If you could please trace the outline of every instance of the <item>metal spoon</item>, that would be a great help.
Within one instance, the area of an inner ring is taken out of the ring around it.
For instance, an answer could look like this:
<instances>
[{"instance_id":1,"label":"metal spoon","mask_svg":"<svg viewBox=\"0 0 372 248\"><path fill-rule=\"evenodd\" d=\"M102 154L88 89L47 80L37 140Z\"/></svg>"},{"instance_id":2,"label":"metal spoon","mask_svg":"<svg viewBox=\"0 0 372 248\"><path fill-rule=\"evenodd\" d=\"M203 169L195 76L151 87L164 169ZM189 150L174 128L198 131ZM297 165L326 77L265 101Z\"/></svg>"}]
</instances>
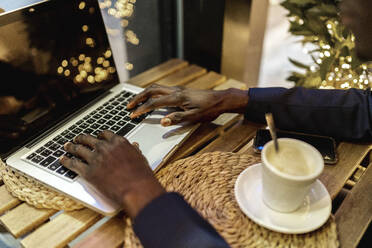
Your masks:
<instances>
[{"instance_id":1,"label":"metal spoon","mask_svg":"<svg viewBox=\"0 0 372 248\"><path fill-rule=\"evenodd\" d=\"M279 148L277 138L274 122L273 116L272 113L266 113L265 116L267 124L268 125L271 136L274 141L274 146L277 153L279 150Z\"/></svg>"}]
</instances>

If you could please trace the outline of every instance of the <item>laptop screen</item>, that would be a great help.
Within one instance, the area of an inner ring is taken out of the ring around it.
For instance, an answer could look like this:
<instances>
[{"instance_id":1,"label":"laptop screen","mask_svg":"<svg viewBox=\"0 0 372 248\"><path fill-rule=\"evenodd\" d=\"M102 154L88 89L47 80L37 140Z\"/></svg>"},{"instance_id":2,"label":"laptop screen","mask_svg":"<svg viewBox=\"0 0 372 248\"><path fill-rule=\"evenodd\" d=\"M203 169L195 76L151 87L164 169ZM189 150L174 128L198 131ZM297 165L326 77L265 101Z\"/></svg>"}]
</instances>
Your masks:
<instances>
[{"instance_id":1,"label":"laptop screen","mask_svg":"<svg viewBox=\"0 0 372 248\"><path fill-rule=\"evenodd\" d=\"M101 13L96 0L86 0L82 1L70 0L51 0L19 10L0 15L0 73L1 77L0 86L0 154L3 158L13 150L17 149L67 116L101 95L108 89L119 82ZM21 128L25 122L27 128Z\"/></svg>"}]
</instances>

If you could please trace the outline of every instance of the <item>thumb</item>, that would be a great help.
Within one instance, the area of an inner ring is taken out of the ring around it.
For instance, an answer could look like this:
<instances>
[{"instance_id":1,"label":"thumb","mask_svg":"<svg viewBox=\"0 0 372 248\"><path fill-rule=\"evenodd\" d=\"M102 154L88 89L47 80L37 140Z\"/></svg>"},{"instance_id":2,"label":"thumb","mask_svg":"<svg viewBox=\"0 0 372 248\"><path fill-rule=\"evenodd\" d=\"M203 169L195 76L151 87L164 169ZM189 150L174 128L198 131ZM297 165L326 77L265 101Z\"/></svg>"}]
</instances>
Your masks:
<instances>
[{"instance_id":1,"label":"thumb","mask_svg":"<svg viewBox=\"0 0 372 248\"><path fill-rule=\"evenodd\" d=\"M168 115L161 119L161 125L164 126L168 126L178 124L184 122L193 122L196 118L197 120L197 110L188 110L190 111L180 112L174 112Z\"/></svg>"}]
</instances>

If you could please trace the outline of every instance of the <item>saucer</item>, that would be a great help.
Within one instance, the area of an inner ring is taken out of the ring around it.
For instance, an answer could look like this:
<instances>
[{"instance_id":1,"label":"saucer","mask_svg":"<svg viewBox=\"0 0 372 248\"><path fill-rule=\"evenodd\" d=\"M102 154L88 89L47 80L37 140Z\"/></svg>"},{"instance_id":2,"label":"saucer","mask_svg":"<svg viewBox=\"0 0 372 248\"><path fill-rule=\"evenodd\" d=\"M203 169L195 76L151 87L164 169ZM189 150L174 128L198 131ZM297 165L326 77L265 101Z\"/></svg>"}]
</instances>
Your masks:
<instances>
[{"instance_id":1,"label":"saucer","mask_svg":"<svg viewBox=\"0 0 372 248\"><path fill-rule=\"evenodd\" d=\"M262 180L261 175L262 167L261 163L250 166L244 170L238 177L235 183L235 196L241 210L253 221L259 225L271 230L283 233L292 234L299 234L312 231L322 226L329 218L331 211L331 198L325 186L318 180L315 181L300 208L293 212L285 213L274 211L265 204L262 199Z\"/></svg>"}]
</instances>

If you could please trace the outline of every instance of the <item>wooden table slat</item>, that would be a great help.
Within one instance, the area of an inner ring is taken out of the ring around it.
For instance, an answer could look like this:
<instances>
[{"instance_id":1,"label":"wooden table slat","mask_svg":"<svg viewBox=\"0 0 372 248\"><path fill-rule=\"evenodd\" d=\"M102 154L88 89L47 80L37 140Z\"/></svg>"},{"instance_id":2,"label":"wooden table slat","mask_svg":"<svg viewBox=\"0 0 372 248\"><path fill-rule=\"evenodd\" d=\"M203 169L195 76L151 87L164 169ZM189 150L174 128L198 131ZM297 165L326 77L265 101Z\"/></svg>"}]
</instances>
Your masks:
<instances>
[{"instance_id":1,"label":"wooden table slat","mask_svg":"<svg viewBox=\"0 0 372 248\"><path fill-rule=\"evenodd\" d=\"M4 184L3 186L0 186L0 215L9 210L20 204L20 201L16 198L11 195L7 190Z\"/></svg>"},{"instance_id":2,"label":"wooden table slat","mask_svg":"<svg viewBox=\"0 0 372 248\"><path fill-rule=\"evenodd\" d=\"M359 144L347 143L341 142L337 148L338 162L334 165L325 165L324 170L320 177L320 179L326 187L329 192L332 199L334 199L339 192L367 154L370 149L370 145L363 145Z\"/></svg>"},{"instance_id":3,"label":"wooden table slat","mask_svg":"<svg viewBox=\"0 0 372 248\"><path fill-rule=\"evenodd\" d=\"M152 83L173 73L187 66L188 62L185 61L180 59L171 59L142 73L139 74L132 78L128 80L128 83L136 85L142 87L146 87Z\"/></svg>"},{"instance_id":4,"label":"wooden table slat","mask_svg":"<svg viewBox=\"0 0 372 248\"><path fill-rule=\"evenodd\" d=\"M115 248L120 247L124 240L124 236L125 222L122 217L114 217L109 220L82 240L72 248L89 248L94 247Z\"/></svg>"},{"instance_id":5,"label":"wooden table slat","mask_svg":"<svg viewBox=\"0 0 372 248\"><path fill-rule=\"evenodd\" d=\"M339 236L340 246L344 248L349 248L356 247L370 223L372 219L372 196L371 192L372 186L372 164L370 164L364 173L361 177L358 183L354 186L350 192L346 197L337 211L335 215Z\"/></svg>"},{"instance_id":6,"label":"wooden table slat","mask_svg":"<svg viewBox=\"0 0 372 248\"><path fill-rule=\"evenodd\" d=\"M160 85L169 86L176 86L183 85L194 79L195 79L201 76L206 73L206 69L196 65L190 65L190 66L183 68L180 70L160 80L155 82L156 83Z\"/></svg>"},{"instance_id":7,"label":"wooden table slat","mask_svg":"<svg viewBox=\"0 0 372 248\"><path fill-rule=\"evenodd\" d=\"M228 79L226 82L215 87L214 86L214 90L224 90L230 88L235 88L239 89L246 90L248 89L246 84L243 83L239 81L232 79Z\"/></svg>"},{"instance_id":8,"label":"wooden table slat","mask_svg":"<svg viewBox=\"0 0 372 248\"><path fill-rule=\"evenodd\" d=\"M198 89L210 89L222 84L223 83L226 81L226 77L222 75L212 71L211 71L206 74L186 84L185 86L189 88Z\"/></svg>"},{"instance_id":9,"label":"wooden table slat","mask_svg":"<svg viewBox=\"0 0 372 248\"><path fill-rule=\"evenodd\" d=\"M237 123L230 129L225 133L219 137L201 151L204 153L207 152L220 151L224 151L237 152L241 148L253 138L257 130L263 126L259 124L249 123L250 124L244 123L244 120L241 120Z\"/></svg>"},{"instance_id":10,"label":"wooden table slat","mask_svg":"<svg viewBox=\"0 0 372 248\"><path fill-rule=\"evenodd\" d=\"M31 230L37 227L45 221L51 216L58 211L51 209L39 209L31 206L25 203L23 203L5 214L0 219L1 222L12 235L17 238L25 234Z\"/></svg>"},{"instance_id":11,"label":"wooden table slat","mask_svg":"<svg viewBox=\"0 0 372 248\"><path fill-rule=\"evenodd\" d=\"M80 234L100 219L101 215L86 208L81 210L69 212L64 212L53 219L49 222L43 225L23 239L20 243L26 248L44 248L63 247Z\"/></svg>"},{"instance_id":12,"label":"wooden table slat","mask_svg":"<svg viewBox=\"0 0 372 248\"><path fill-rule=\"evenodd\" d=\"M227 129L238 121L240 117L238 116L221 126L216 125L212 123L204 123L200 125L196 131L184 142L180 148L178 148L176 152L170 157L169 162L175 161L179 159L185 158L187 156L191 154L195 151L202 148L206 144L214 138L222 133Z\"/></svg>"}]
</instances>

